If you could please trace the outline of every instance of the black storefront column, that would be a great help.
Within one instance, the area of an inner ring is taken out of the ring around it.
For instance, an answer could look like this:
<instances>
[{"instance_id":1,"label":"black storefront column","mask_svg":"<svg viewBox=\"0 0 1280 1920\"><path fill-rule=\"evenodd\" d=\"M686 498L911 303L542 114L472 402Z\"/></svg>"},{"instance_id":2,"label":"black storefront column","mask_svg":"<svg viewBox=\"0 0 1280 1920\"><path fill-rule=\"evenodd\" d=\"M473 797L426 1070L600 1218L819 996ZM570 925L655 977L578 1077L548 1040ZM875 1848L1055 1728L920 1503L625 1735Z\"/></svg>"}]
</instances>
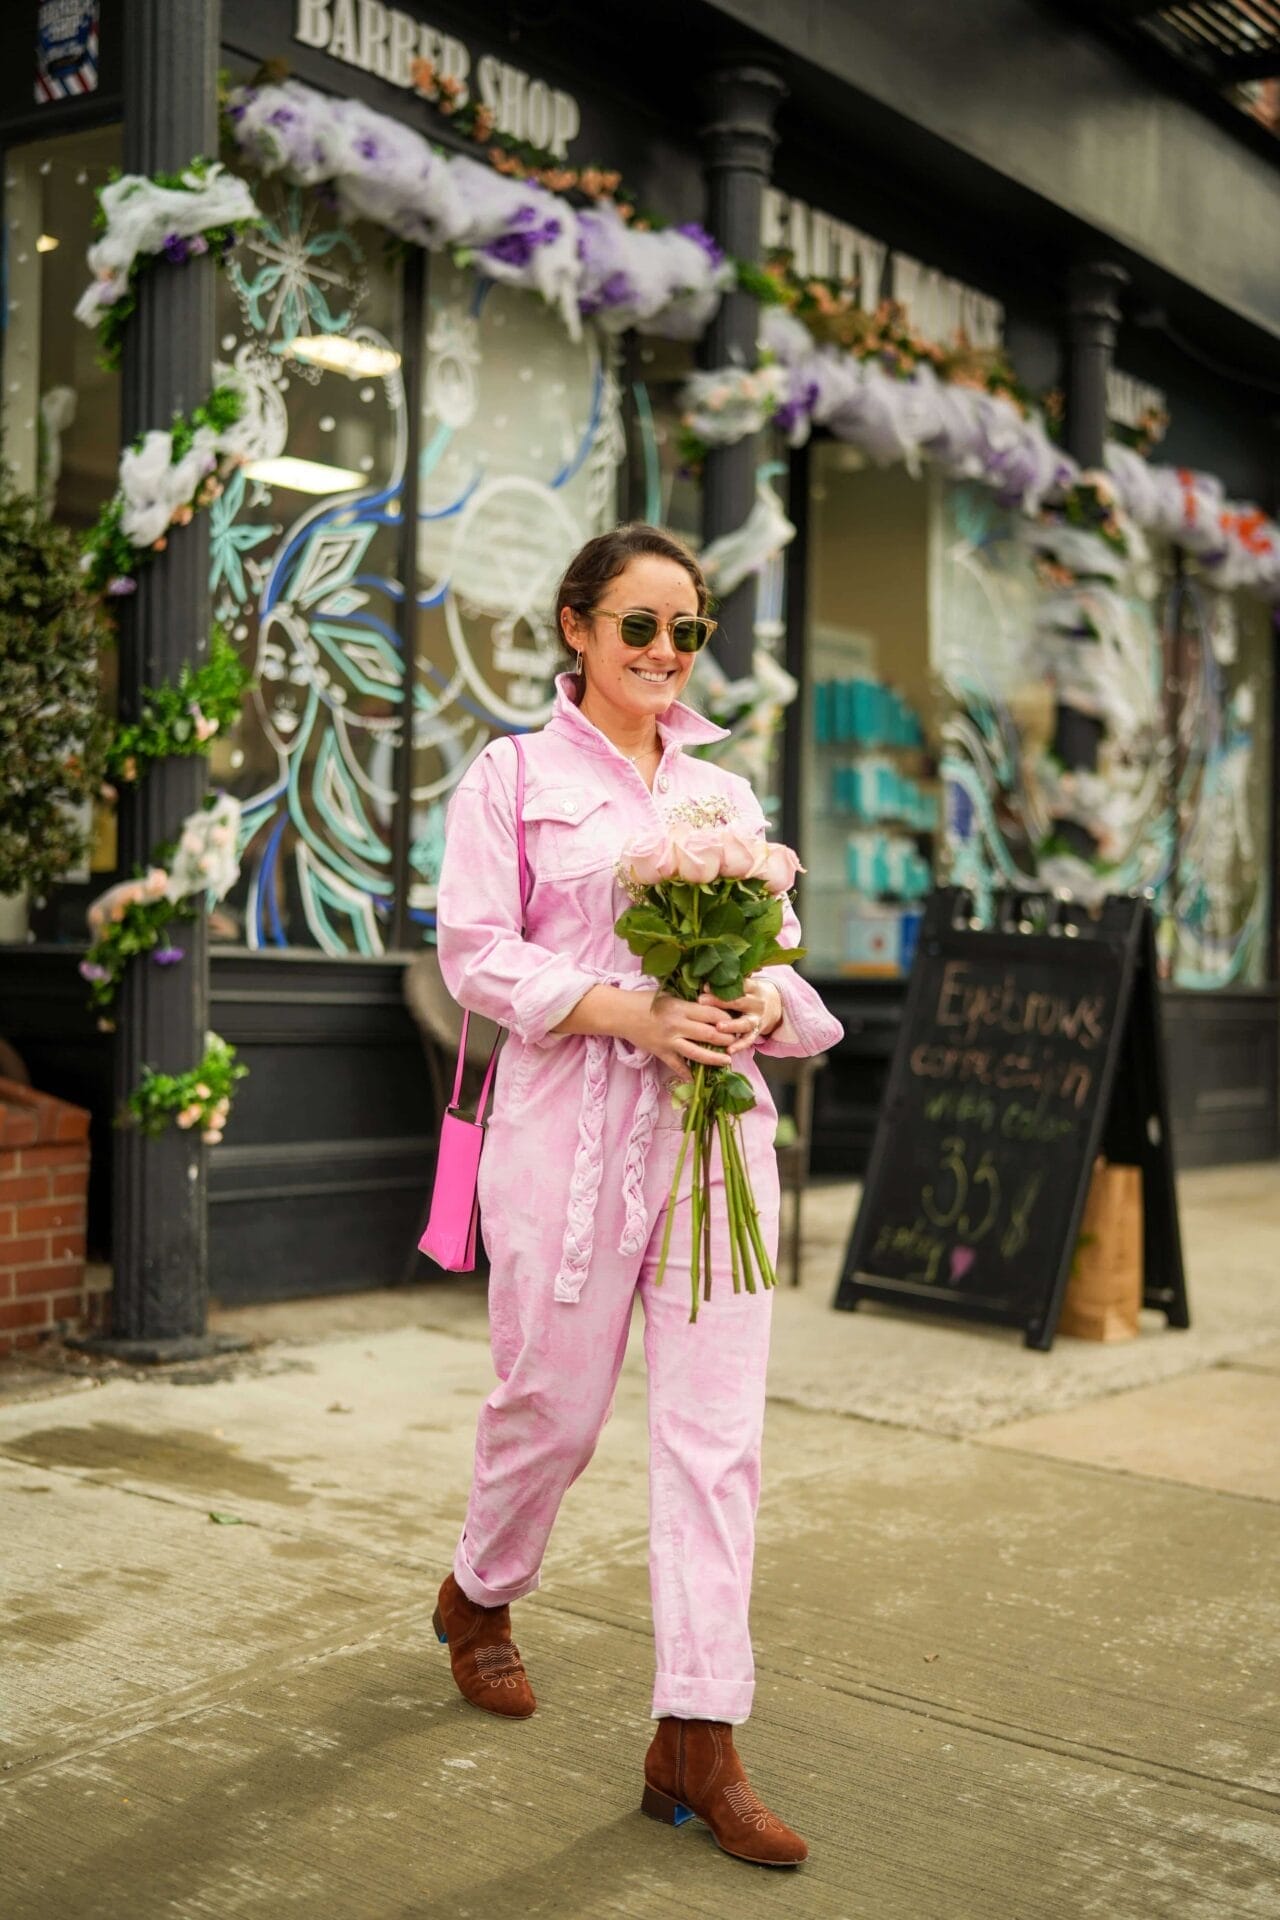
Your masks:
<instances>
[{"instance_id":1,"label":"black storefront column","mask_svg":"<svg viewBox=\"0 0 1280 1920\"><path fill-rule=\"evenodd\" d=\"M711 232L733 258L759 262L762 197L769 180L776 137L773 124L786 88L777 74L756 60L741 60L714 70L709 82L710 117L701 134L708 185L708 219ZM753 507L758 453L757 436L749 436L731 447L710 449L705 465L702 528L704 544L741 527ZM732 363L753 368L757 355L758 302L736 289L727 294L702 343L702 364L710 368ZM753 575L720 603L715 648L719 663L731 679L751 672L757 585Z\"/></svg>"},{"instance_id":2,"label":"black storefront column","mask_svg":"<svg viewBox=\"0 0 1280 1920\"><path fill-rule=\"evenodd\" d=\"M114 1279L111 1338L99 1344L137 1359L170 1358L206 1351L207 1229L205 1150L198 1131L169 1126L156 1140L126 1128L116 1137L112 1221ZM216 91L220 9L215 0L130 0L125 22L123 160L126 173L179 169L196 156L217 153ZM137 310L125 330L121 421L126 444L149 428L168 427L175 413L189 415L210 393L214 347L214 266L207 256L176 267L160 262L139 278ZM121 718L135 718L140 687L176 680L182 667L207 658L211 612L208 585L208 515L198 512L189 527L171 529L166 550L138 573L138 588L122 614L119 647ZM182 963L165 969L137 959L125 974L117 1009L115 1088L118 1102L137 1085L144 1062L163 1072L185 1072L204 1055L208 1022L208 965L204 921L181 924ZM121 871L147 865L154 848L176 839L183 820L204 799L208 778L202 757L157 761L135 790L121 789Z\"/></svg>"},{"instance_id":3,"label":"black storefront column","mask_svg":"<svg viewBox=\"0 0 1280 1920\"><path fill-rule=\"evenodd\" d=\"M1068 282L1064 439L1067 450L1085 469L1102 470L1108 429L1107 387L1121 315L1119 300L1129 276L1119 264L1103 260L1078 263L1072 270ZM1053 751L1066 768L1095 771L1105 723L1070 706L1058 707ZM1056 821L1057 832L1083 857L1090 858L1096 849L1092 836L1077 821Z\"/></svg>"}]
</instances>

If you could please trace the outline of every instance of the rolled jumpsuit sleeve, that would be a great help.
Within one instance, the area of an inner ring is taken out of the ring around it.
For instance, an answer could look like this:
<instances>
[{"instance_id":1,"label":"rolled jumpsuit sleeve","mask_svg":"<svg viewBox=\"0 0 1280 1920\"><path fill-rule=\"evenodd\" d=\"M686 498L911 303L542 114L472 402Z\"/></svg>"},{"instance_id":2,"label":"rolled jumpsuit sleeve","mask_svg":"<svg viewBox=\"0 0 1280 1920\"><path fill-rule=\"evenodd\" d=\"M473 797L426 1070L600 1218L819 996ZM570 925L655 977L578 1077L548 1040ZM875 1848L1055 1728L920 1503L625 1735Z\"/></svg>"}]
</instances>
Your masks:
<instances>
[{"instance_id":1,"label":"rolled jumpsuit sleeve","mask_svg":"<svg viewBox=\"0 0 1280 1920\"><path fill-rule=\"evenodd\" d=\"M445 984L459 1005L505 1026L525 1042L540 1046L554 1045L564 1037L552 1032L603 975L524 937L514 805L514 750L502 747L513 766L504 779L489 752L479 758L455 792L447 814L445 851L438 889L438 955Z\"/></svg>"}]
</instances>

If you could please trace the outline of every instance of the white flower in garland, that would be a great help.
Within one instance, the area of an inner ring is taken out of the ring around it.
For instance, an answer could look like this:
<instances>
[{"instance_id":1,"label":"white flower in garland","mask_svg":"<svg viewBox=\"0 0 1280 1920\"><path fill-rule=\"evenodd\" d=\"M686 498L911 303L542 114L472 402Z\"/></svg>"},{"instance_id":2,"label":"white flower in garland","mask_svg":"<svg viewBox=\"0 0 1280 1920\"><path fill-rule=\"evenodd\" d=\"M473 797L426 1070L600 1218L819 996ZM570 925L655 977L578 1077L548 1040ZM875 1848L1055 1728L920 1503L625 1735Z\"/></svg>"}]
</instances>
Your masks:
<instances>
[{"instance_id":1,"label":"white flower in garland","mask_svg":"<svg viewBox=\"0 0 1280 1920\"><path fill-rule=\"evenodd\" d=\"M106 224L102 236L88 248L87 260L94 277L75 308L76 317L89 327L97 324L103 307L115 304L128 290L130 274L139 256L206 250L198 244L204 233L258 220L258 210L248 185L217 164L185 172L182 187L163 186L143 175L128 174L104 186L99 197Z\"/></svg>"},{"instance_id":2,"label":"white flower in garland","mask_svg":"<svg viewBox=\"0 0 1280 1920\"><path fill-rule=\"evenodd\" d=\"M230 795L220 794L210 807L196 810L184 822L166 887L167 897L176 904L183 899L204 895L209 902L222 900L239 876L238 841L241 812L240 802Z\"/></svg>"},{"instance_id":3,"label":"white flower in garland","mask_svg":"<svg viewBox=\"0 0 1280 1920\"><path fill-rule=\"evenodd\" d=\"M217 467L219 437L211 428L198 428L189 449L177 461L173 457L173 434L165 429L148 430L136 447L125 448L119 461L119 491L122 502L120 525L127 539L137 548L153 547L177 517L181 517L205 479Z\"/></svg>"},{"instance_id":4,"label":"white flower in garland","mask_svg":"<svg viewBox=\"0 0 1280 1920\"><path fill-rule=\"evenodd\" d=\"M683 425L709 446L729 445L761 429L785 401L790 384L787 368L767 364L755 370L732 367L693 375L685 387Z\"/></svg>"}]
</instances>

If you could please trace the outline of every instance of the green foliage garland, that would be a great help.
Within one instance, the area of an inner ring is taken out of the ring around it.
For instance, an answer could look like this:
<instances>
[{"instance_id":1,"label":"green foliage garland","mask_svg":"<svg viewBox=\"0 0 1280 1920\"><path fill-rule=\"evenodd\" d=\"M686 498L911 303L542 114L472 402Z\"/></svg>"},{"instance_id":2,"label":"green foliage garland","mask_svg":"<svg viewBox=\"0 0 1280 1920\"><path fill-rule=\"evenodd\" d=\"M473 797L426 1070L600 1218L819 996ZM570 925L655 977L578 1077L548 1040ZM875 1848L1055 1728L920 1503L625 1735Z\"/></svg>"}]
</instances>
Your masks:
<instances>
[{"instance_id":1,"label":"green foliage garland","mask_svg":"<svg viewBox=\"0 0 1280 1920\"><path fill-rule=\"evenodd\" d=\"M84 855L85 837L76 825L70 809L98 795L107 744L107 722L97 711L98 651L110 636L110 622L100 602L87 593L73 537L45 519L36 500L15 490L11 481L0 476L0 893L40 890L57 880Z\"/></svg>"},{"instance_id":2,"label":"green foliage garland","mask_svg":"<svg viewBox=\"0 0 1280 1920\"><path fill-rule=\"evenodd\" d=\"M107 766L110 777L126 783L137 781L153 761L167 757L209 753L212 738L230 728L238 718L244 693L254 682L220 626L213 629L209 660L194 670L185 664L176 683L142 690L139 720L118 725L108 751Z\"/></svg>"},{"instance_id":3,"label":"green foliage garland","mask_svg":"<svg viewBox=\"0 0 1280 1920\"><path fill-rule=\"evenodd\" d=\"M202 1137L211 1145L220 1141L235 1084L246 1076L249 1070L237 1061L235 1048L211 1032L203 1059L194 1067L179 1075L162 1074L145 1065L141 1082L125 1102L125 1119L150 1136L160 1135L171 1122L184 1129L199 1125Z\"/></svg>"},{"instance_id":4,"label":"green foliage garland","mask_svg":"<svg viewBox=\"0 0 1280 1920\"><path fill-rule=\"evenodd\" d=\"M169 925L176 920L195 920L198 909L187 901L175 903L164 897L133 901L123 907L120 919L108 918L80 964L80 974L90 985L90 1006L102 1013L114 1000L130 960L152 952L176 962L184 957L182 950L165 943Z\"/></svg>"}]
</instances>

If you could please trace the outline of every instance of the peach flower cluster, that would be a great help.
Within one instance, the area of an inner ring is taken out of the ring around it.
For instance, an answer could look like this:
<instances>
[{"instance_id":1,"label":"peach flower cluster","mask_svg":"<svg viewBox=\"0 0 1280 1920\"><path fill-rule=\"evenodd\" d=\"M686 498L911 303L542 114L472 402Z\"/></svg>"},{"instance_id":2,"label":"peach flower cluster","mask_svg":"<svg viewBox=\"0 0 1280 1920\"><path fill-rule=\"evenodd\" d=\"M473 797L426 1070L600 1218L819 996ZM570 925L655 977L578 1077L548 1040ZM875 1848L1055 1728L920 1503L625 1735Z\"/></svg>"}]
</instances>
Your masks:
<instances>
[{"instance_id":1,"label":"peach flower cluster","mask_svg":"<svg viewBox=\"0 0 1280 1920\"><path fill-rule=\"evenodd\" d=\"M121 881L109 888L89 905L86 915L90 929L96 940L108 923L120 923L130 906L148 904L163 898L169 886L170 875L164 868L156 866L150 869L144 878Z\"/></svg>"}]
</instances>

